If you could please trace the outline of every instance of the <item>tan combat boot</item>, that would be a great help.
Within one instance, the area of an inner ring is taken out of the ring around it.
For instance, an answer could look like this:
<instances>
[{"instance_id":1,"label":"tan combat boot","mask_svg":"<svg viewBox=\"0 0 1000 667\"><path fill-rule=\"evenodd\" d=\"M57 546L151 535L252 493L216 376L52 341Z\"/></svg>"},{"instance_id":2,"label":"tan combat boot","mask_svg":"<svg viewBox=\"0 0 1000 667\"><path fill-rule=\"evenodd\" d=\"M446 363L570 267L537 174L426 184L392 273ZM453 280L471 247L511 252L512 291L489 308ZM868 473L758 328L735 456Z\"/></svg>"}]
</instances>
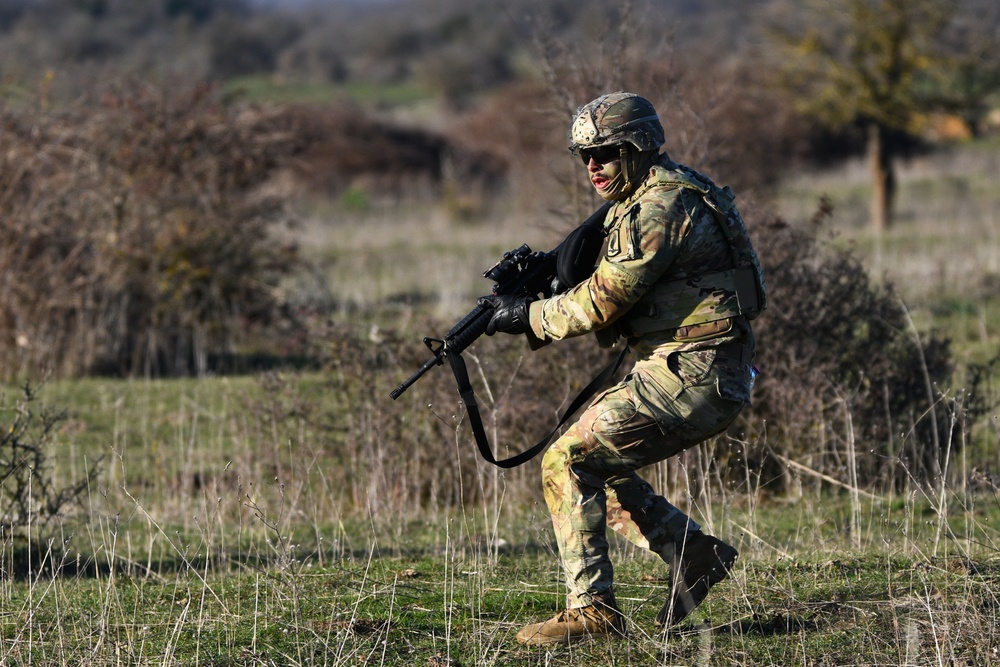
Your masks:
<instances>
[{"instance_id":1,"label":"tan combat boot","mask_svg":"<svg viewBox=\"0 0 1000 667\"><path fill-rule=\"evenodd\" d=\"M692 612L706 597L711 587L725 579L737 560L738 552L735 548L716 538L698 531L687 536L684 544L677 544L671 574L672 594L656 617L656 624L665 629L677 624Z\"/></svg>"},{"instance_id":2,"label":"tan combat boot","mask_svg":"<svg viewBox=\"0 0 1000 667\"><path fill-rule=\"evenodd\" d=\"M613 636L626 636L626 626L624 617L613 600L580 608L566 609L547 621L526 626L516 636L517 642L527 645L541 645L568 644L592 637Z\"/></svg>"}]
</instances>

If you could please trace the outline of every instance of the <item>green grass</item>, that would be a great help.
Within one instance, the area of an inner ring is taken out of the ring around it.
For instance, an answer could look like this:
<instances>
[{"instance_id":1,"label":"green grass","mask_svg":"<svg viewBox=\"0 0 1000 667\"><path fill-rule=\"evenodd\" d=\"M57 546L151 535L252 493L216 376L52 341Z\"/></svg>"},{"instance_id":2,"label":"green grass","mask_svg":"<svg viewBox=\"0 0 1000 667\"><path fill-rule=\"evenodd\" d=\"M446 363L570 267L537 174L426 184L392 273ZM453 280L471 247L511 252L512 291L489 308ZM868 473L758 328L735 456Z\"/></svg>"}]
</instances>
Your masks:
<instances>
[{"instance_id":1,"label":"green grass","mask_svg":"<svg viewBox=\"0 0 1000 667\"><path fill-rule=\"evenodd\" d=\"M1000 590L1000 499L992 482L956 458L948 489L852 500L849 494L806 482L797 498L769 498L765 491L738 494L711 486L692 500L682 486L664 490L712 531L738 546L742 556L733 574L677 633L663 637L652 622L665 594L664 565L628 544L614 542L617 592L633 633L628 641L595 641L567 648L524 648L512 640L521 625L545 619L561 608L564 592L546 511L521 488L538 484L534 468L499 479L505 493L461 511L423 511L407 497L359 506L381 476L399 477L411 469L398 455L351 468L338 452L312 442L325 432L304 426L295 410L322 404L335 414L357 403L361 385L313 374L146 382L100 379L50 384L42 389L45 402L74 406L56 442L59 475L104 453L110 464L77 512L26 540L23 533L0 532L0 664L45 664L538 665L819 665L997 664L996 590Z\"/></svg>"},{"instance_id":2,"label":"green grass","mask_svg":"<svg viewBox=\"0 0 1000 667\"><path fill-rule=\"evenodd\" d=\"M551 547L516 532L498 552L474 538L476 521L470 515L406 526L398 543L391 538L397 529L373 519L365 537L350 551L297 546L291 556L257 560L231 546L229 559L203 558L221 545L191 539L186 559L148 571L128 567L136 555L121 534L106 544L104 565L85 573L54 578L45 568L0 583L0 661L9 664L37 663L142 664L517 665L611 664L816 665L998 664L992 649L1000 639L995 617L1000 579L996 542L1000 509L993 494L984 494L982 507L969 508L969 495L951 494L952 535L940 539L939 504L915 496L865 503L862 549L851 548L843 530L850 512L843 497L802 498L796 505L735 508L719 533L739 546L742 556L730 579L719 585L692 618L667 637L658 632L652 620L665 597L664 567L657 560L618 543L614 548L619 600L630 622L629 641L592 641L566 648L525 648L512 641L519 626L552 616L563 603L564 590ZM738 526L754 526L756 538Z\"/></svg>"},{"instance_id":3,"label":"green grass","mask_svg":"<svg viewBox=\"0 0 1000 667\"><path fill-rule=\"evenodd\" d=\"M297 81L269 75L257 75L237 78L227 82L225 88L228 93L237 95L254 102L324 104L348 100L377 108L390 108L413 105L432 100L432 96L412 84L400 84L388 85L361 83L353 83L345 85Z\"/></svg>"}]
</instances>

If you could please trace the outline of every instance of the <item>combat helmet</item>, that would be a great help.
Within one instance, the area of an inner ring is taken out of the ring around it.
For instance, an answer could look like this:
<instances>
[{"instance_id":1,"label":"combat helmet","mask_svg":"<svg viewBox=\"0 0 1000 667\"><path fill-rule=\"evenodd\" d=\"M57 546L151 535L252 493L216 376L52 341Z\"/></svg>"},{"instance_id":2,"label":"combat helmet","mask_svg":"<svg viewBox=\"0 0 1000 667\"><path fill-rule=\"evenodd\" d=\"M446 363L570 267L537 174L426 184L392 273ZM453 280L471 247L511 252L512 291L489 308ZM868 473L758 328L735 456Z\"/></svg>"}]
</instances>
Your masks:
<instances>
[{"instance_id":1,"label":"combat helmet","mask_svg":"<svg viewBox=\"0 0 1000 667\"><path fill-rule=\"evenodd\" d=\"M665 142L664 131L655 108L648 100L636 94L624 92L616 92L603 95L580 108L571 124L570 131L571 144L569 150L575 154L582 149L628 142L641 151L657 151Z\"/></svg>"}]
</instances>

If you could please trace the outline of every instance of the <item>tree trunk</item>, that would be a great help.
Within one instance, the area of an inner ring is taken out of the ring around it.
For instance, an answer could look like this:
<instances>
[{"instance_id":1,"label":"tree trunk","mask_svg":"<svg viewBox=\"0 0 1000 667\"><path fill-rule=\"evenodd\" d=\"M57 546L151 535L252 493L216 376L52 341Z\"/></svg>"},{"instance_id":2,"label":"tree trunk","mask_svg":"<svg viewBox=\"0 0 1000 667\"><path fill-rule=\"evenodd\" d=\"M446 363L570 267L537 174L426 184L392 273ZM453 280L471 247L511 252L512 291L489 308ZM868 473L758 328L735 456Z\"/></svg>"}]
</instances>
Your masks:
<instances>
[{"instance_id":1,"label":"tree trunk","mask_svg":"<svg viewBox=\"0 0 1000 667\"><path fill-rule=\"evenodd\" d=\"M896 186L896 180L891 151L887 144L885 134L885 128L878 123L870 123L868 134L868 156L871 168L873 187L873 194L871 210L871 224L874 231L879 232L885 231L892 224Z\"/></svg>"}]
</instances>

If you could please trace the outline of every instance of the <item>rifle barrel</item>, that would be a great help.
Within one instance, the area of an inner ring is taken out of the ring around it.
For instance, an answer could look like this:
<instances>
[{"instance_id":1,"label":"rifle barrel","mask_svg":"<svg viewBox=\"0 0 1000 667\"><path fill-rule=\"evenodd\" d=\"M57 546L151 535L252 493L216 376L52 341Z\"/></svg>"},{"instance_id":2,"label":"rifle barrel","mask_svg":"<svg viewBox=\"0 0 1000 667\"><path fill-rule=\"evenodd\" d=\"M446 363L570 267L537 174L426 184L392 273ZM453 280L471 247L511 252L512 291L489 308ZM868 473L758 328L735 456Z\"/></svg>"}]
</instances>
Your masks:
<instances>
[{"instance_id":1,"label":"rifle barrel","mask_svg":"<svg viewBox=\"0 0 1000 667\"><path fill-rule=\"evenodd\" d=\"M421 377L432 368L443 363L442 359L438 356L433 356L422 365L417 371L390 393L390 397L395 400L400 396Z\"/></svg>"}]
</instances>

